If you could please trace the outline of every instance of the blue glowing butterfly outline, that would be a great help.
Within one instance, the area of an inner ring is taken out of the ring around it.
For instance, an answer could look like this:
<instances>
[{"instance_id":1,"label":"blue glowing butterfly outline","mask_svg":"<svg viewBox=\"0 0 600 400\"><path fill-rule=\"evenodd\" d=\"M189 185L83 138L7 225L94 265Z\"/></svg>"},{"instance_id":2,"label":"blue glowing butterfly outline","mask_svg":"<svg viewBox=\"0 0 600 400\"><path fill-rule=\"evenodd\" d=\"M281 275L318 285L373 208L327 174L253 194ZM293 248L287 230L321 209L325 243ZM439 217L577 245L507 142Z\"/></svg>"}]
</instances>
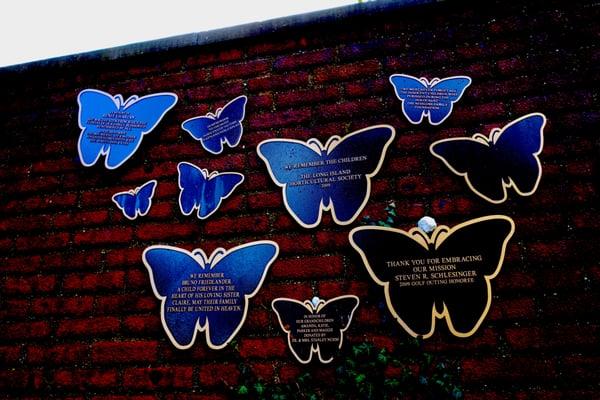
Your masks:
<instances>
[{"instance_id":1,"label":"blue glowing butterfly outline","mask_svg":"<svg viewBox=\"0 0 600 400\"><path fill-rule=\"evenodd\" d=\"M88 88L81 91L78 95L77 99L79 107L78 118L78 124L81 131L78 141L78 153L81 163L86 167L90 167L96 164L98 160L101 156L105 156L104 164L107 169L112 170L116 169L132 157L136 153L142 142L140 139L137 145L124 160L112 167L108 165L108 156L109 148L105 151L100 150L92 163L85 163L81 148L81 142L85 128L87 127L82 126L81 115L83 109L80 98L84 92L95 92L111 98L118 110L122 106L130 106L141 99L144 99L159 96L171 96L175 99L174 103L163 112L155 124L148 131L141 131L142 137L151 132L160 122L164 117L168 111L172 109L178 102L178 97L176 93L164 92L156 93L140 97L137 95L133 95L125 100L121 94L114 95L97 89L92 89Z\"/></svg>"},{"instance_id":2,"label":"blue glowing butterfly outline","mask_svg":"<svg viewBox=\"0 0 600 400\"><path fill-rule=\"evenodd\" d=\"M316 353L321 363L326 364L331 362L334 358L333 356L329 359L323 359L320 350L319 344L311 343L311 351L307 360L302 360L295 350L291 342L291 338L290 331L285 329L285 325L281 319L279 312L275 311L274 304L277 300L282 300L296 303L304 307L311 313L317 313L326 305L331 302L345 298L352 298L356 299L357 303L350 314L347 326L343 329L339 330L340 338L340 343L337 349L341 349L343 345L344 333L350 326L355 312L360 304L360 301L358 297L354 295L343 295L327 300L319 299L319 303L315 307L310 300L306 300L303 302L295 299L282 297L276 298L271 302L271 306L277 316L280 325L287 337L288 347L299 362L303 364L307 364L311 362L314 353Z\"/></svg>"},{"instance_id":3,"label":"blue glowing butterfly outline","mask_svg":"<svg viewBox=\"0 0 600 400\"><path fill-rule=\"evenodd\" d=\"M218 108L214 113L209 112L202 116L198 116L190 118L186 120L181 123L181 128L185 131L189 133L194 140L201 141L201 139L197 139L186 129L184 127L185 124L200 117L205 117L215 119L219 118L221 111L238 99L243 98L245 99L245 104L247 104L248 97L245 95L240 95L230 101L222 107ZM238 146L241 141L243 134L244 130L242 122L244 120L246 111L245 110L245 106L244 104L242 117L239 122L241 127L241 132L240 132L238 141L231 145L223 138L220 139L220 141L223 149L219 152L214 152L207 148L202 145L203 149L212 154L217 155L221 154L225 149L224 144L227 144L230 148L234 148Z\"/></svg>"},{"instance_id":4,"label":"blue glowing butterfly outline","mask_svg":"<svg viewBox=\"0 0 600 400\"><path fill-rule=\"evenodd\" d=\"M249 299L255 296L260 290L268 272L271 266L276 260L279 254L279 247L276 242L267 240L259 240L240 245L226 250L220 247L214 250L208 258L202 249L196 249L191 252L179 247L164 245L155 245L146 248L142 255L142 260L150 275L151 284L155 297L161 301L161 321L164 329L173 345L180 350L185 350L190 348L194 345L198 332L204 332L207 344L211 349L220 350L227 346L236 335L242 327L246 319L249 305ZM209 333L210 328L209 321L207 317L205 326L199 326L199 319L196 322L192 339L188 345L180 345L174 338L169 329L165 319L165 303L168 296L161 296L156 287L152 268L148 263L146 259L146 253L153 249L161 249L172 250L185 253L197 261L200 267L204 270L207 263L213 268L218 262L222 258L232 251L247 247L253 246L260 244L267 244L275 246L275 253L264 269L262 276L256 288L252 293L244 295L244 309L243 314L238 325L226 341L221 345L214 345L211 341Z\"/></svg>"},{"instance_id":5,"label":"blue glowing butterfly outline","mask_svg":"<svg viewBox=\"0 0 600 400\"><path fill-rule=\"evenodd\" d=\"M241 181L237 184L234 187L225 197L221 197L218 203L212 212L203 217L197 215L198 218L202 220L209 218L213 214L219 209L223 201L232 195L236 188L244 182L245 177L242 173L236 172L225 172L228 174L235 174L241 176ZM187 162L179 162L177 168L179 172L179 165L186 164L193 167L201 172L201 173L207 181L212 178L221 174L217 171L208 172L209 169L201 168L191 163ZM198 209L194 207L189 213L185 213L182 206L182 197L184 188L182 187L179 178L178 180L178 186L180 190L180 193L178 197L179 209L183 215L188 216L194 213L194 212L198 213Z\"/></svg>"},{"instance_id":6,"label":"blue glowing butterfly outline","mask_svg":"<svg viewBox=\"0 0 600 400\"><path fill-rule=\"evenodd\" d=\"M330 137L324 146L317 138L311 138L306 141L294 139L277 138L264 140L257 147L257 154L265 163L272 181L278 186L282 188L283 198L284 204L289 213L299 225L305 228L313 228L317 226L321 223L322 217L324 211L331 211L332 217L336 224L344 226L352 223L360 214L363 210L370 197L371 187L371 179L378 173L382 166L389 147L395 138L395 130L393 126L385 124L380 124L367 127L350 133L342 137L335 135ZM291 207L289 206L285 188L288 184L279 182L276 178L270 166L268 159L261 153L260 148L261 144L271 142L280 142L282 141L301 144L310 148L319 155L331 153L337 145L347 138L375 128L386 128L391 130L391 134L390 138L383 147L377 166L371 174L365 174L367 184L364 199L354 215L348 220L344 222L337 219L335 212L335 208L330 198L329 206L324 206L322 197L319 206L319 214L318 218L314 224L305 224L300 218L296 216Z\"/></svg>"},{"instance_id":7,"label":"blue glowing butterfly outline","mask_svg":"<svg viewBox=\"0 0 600 400\"><path fill-rule=\"evenodd\" d=\"M158 184L157 180L153 179L148 181L132 190L129 190L116 193L112 196L112 200L118 207L122 212L124 216L130 220L135 220L139 216L144 216L148 214L152 206L152 200L155 194L156 189ZM116 199L117 196L124 194L137 195L140 189L145 186L153 181L154 186L150 196L149 197L149 205L147 211L143 213L138 211L136 207L135 211L135 215L133 218L128 216L123 209L121 209L119 204Z\"/></svg>"},{"instance_id":8,"label":"blue glowing butterfly outline","mask_svg":"<svg viewBox=\"0 0 600 400\"><path fill-rule=\"evenodd\" d=\"M432 233L428 234L418 227L412 228L408 232L397 228L374 226L363 226L352 229L349 234L349 240L351 245L359 254L370 276L376 284L383 287L387 306L389 311L406 332L415 338L421 336L426 339L434 335L437 319L445 319L449 330L454 336L464 338L472 336L479 328L487 315L492 301L492 293L491 282L500 272L502 268L508 243L515 231L514 221L510 217L503 215L488 215L463 222L450 228L444 225L438 225ZM391 282L381 281L374 272L365 253L356 243L353 238L353 234L358 231L378 230L391 232L405 236L411 239L428 250L431 243L436 249L452 234L463 227L492 219L503 219L510 223L511 230L502 243L500 256L496 268L492 274L484 276L487 292L487 300L485 308L475 326L469 332L459 332L454 328L450 314L445 304L442 312L437 311L434 304L432 308L431 321L431 330L426 335L420 335L414 331L404 321L396 311L391 300L389 287Z\"/></svg>"},{"instance_id":9,"label":"blue glowing butterfly outline","mask_svg":"<svg viewBox=\"0 0 600 400\"><path fill-rule=\"evenodd\" d=\"M489 202L496 204L500 204L507 200L508 196L507 190L511 187L521 196L530 196L537 190L542 174L542 166L539 157L543 149L544 141L543 131L547 123L547 119L543 113L530 113L510 122L501 128L493 128L490 132L489 137L479 133L474 134L472 137L460 137L444 139L433 142L429 148L431 154L443 161L446 166L455 174L464 178L470 189L476 194ZM453 168L451 164L443 157L435 153L433 149L436 144L445 142L460 141L467 140L483 144L489 147L490 143L495 144L503 132L508 128L518 123L523 120L535 116L542 117L543 121L540 131L540 146L539 150L533 154L537 164L539 172L536 182L531 191L522 193L512 179L509 176L506 184L503 178L501 181L503 192L503 198L499 200L495 200L490 198L476 190L470 181L468 176L468 172L462 173Z\"/></svg>"},{"instance_id":10,"label":"blue glowing butterfly outline","mask_svg":"<svg viewBox=\"0 0 600 400\"><path fill-rule=\"evenodd\" d=\"M432 126L437 126L443 123L452 114L454 103L457 103L462 97L472 82L472 80L469 76L461 75L452 76L441 79L436 77L429 81L426 77L417 78L417 77L405 74L392 74L388 79L392 85L397 98L403 103L401 109L406 119L413 125L418 125L422 123L423 119L427 116L428 121ZM428 87L431 87L436 84L445 80L454 79L468 79L468 84L464 88L460 96L454 101L450 101L450 109L445 117L437 123L433 123L429 117L429 111L422 111L420 118L417 122L413 122L405 110L404 104L404 100L399 97L395 86L392 81L392 77L405 77L414 79L420 81Z\"/></svg>"}]
</instances>

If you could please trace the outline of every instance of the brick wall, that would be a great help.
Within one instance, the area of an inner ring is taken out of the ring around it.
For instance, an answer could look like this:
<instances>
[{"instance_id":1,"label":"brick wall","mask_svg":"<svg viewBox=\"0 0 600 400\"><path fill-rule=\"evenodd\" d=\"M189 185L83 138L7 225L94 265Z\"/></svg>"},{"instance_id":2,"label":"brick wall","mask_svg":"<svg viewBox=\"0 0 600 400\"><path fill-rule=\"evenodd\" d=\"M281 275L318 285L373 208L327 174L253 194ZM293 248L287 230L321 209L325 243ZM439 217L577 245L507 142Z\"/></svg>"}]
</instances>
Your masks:
<instances>
[{"instance_id":1,"label":"brick wall","mask_svg":"<svg viewBox=\"0 0 600 400\"><path fill-rule=\"evenodd\" d=\"M105 61L79 61L0 72L2 99L0 165L0 398L120 399L126 395L141 399L161 398L220 399L238 378L237 365L243 360L268 381L292 379L305 368L323 371L323 377L331 376L332 366L300 366L289 352L269 303L277 295L304 298L354 294L362 298L358 316L348 332L350 342L369 341L392 348L407 336L385 314L382 292L374 285L347 240L348 227L336 226L328 215L317 229L304 230L286 213L279 188L272 183L254 149L261 140L274 137L322 139L380 123L392 124L398 131L363 215L382 216L386 203L395 200L403 228L411 228L425 213L448 225L486 214L499 213L513 217L517 227L501 274L494 281L494 299L488 317L473 338L458 340L441 328L424 348L461 364L460 378L467 399L589 398L599 396L598 305L600 220L598 214L600 7L596 2L544 1L521 7L499 2L484 9L457 3L405 8L319 25L298 27L244 39ZM277 240L282 252L250 307L248 318L234 345L214 352L200 340L189 350L179 351L171 345L160 323L159 307L140 257L144 247L158 243L211 250L259 239ZM529 112L544 112L548 118L542 162L544 174L538 191L529 199L512 195L503 205L485 204L427 151L433 140L491 130ZM137 154L116 171L81 167L77 154L77 94L88 87L126 96L172 90L181 98L153 133L145 137ZM440 127L410 125L402 115L387 76L399 72L432 78L462 73L474 80L450 118ZM180 160L192 162L213 170L245 172L247 181L206 221L183 217L177 208L177 164ZM210 156L179 127L183 120L212 110L241 93L249 97L242 145L219 156ZM150 215L131 222L111 203L111 195L154 178L160 182Z\"/></svg>"}]
</instances>

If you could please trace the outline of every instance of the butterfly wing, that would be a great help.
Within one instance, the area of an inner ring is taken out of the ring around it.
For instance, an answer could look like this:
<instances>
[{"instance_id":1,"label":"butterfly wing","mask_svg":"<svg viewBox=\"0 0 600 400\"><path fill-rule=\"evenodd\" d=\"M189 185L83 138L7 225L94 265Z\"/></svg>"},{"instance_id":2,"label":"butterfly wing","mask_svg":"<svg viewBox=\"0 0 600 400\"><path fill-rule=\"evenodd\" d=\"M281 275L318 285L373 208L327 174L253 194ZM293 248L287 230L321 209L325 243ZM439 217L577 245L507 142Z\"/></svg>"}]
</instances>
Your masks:
<instances>
[{"instance_id":1,"label":"butterfly wing","mask_svg":"<svg viewBox=\"0 0 600 400\"><path fill-rule=\"evenodd\" d=\"M342 346L344 333L348 328L352 319L353 315L359 304L358 297L351 295L335 297L326 302L324 306L317 311L317 313L323 315L323 319L328 325L326 329L334 331L327 337L328 341L319 341L318 348L320 360L325 363L332 361L334 356Z\"/></svg>"},{"instance_id":2,"label":"butterfly wing","mask_svg":"<svg viewBox=\"0 0 600 400\"><path fill-rule=\"evenodd\" d=\"M502 129L495 141L495 149L498 155L498 165L502 166L502 171L498 171L504 178L506 186L513 185L518 194L525 196L533 194L537 188L540 180L542 171L540 161L538 157L543 147L543 129L546 123L545 115L538 113L532 113L513 121Z\"/></svg>"},{"instance_id":3,"label":"butterfly wing","mask_svg":"<svg viewBox=\"0 0 600 400\"><path fill-rule=\"evenodd\" d=\"M155 190L157 183L156 179L149 181L139 188L136 194L135 207L136 211L142 216L146 215L150 209Z\"/></svg>"},{"instance_id":4,"label":"butterfly wing","mask_svg":"<svg viewBox=\"0 0 600 400\"><path fill-rule=\"evenodd\" d=\"M388 309L409 334L415 337L419 335L426 337L432 336L434 329L434 321L433 312L437 294L428 286L411 286L405 277L413 272L413 267L410 260L426 258L428 254L427 243L404 231L392 228L370 227L359 227L352 230L349 237L351 245L359 254L372 279L379 285L383 287Z\"/></svg>"},{"instance_id":5,"label":"butterfly wing","mask_svg":"<svg viewBox=\"0 0 600 400\"><path fill-rule=\"evenodd\" d=\"M310 228L319 224L322 213L322 200L324 196L324 188L319 184L310 184L308 180L312 174L321 170L322 166L310 167L308 163L320 164L325 161L320 152L301 141L290 139L271 139L259 143L257 151L259 156L266 164L272 179L277 185L283 188L283 199L286 207L294 219L303 227ZM302 162L304 166L300 166Z\"/></svg>"},{"instance_id":6,"label":"butterfly wing","mask_svg":"<svg viewBox=\"0 0 600 400\"><path fill-rule=\"evenodd\" d=\"M185 130L195 139L200 141L203 148L213 154L220 154L223 150L223 146L220 135L214 134L218 123L219 119L211 115L201 116L189 119L183 122L182 127Z\"/></svg>"},{"instance_id":7,"label":"butterfly wing","mask_svg":"<svg viewBox=\"0 0 600 400\"><path fill-rule=\"evenodd\" d=\"M195 208L199 208L201 205L202 194L207 183L207 179L203 171L194 165L186 162L182 162L178 164L178 169L179 175L178 182L180 190L179 203L181 212L186 216L191 214Z\"/></svg>"},{"instance_id":8,"label":"butterfly wing","mask_svg":"<svg viewBox=\"0 0 600 400\"><path fill-rule=\"evenodd\" d=\"M418 124L422 122L423 114L427 111L420 102L420 99L427 95L429 89L427 85L415 77L403 74L393 74L389 79L394 88L396 96L402 101L402 110L407 119L413 124Z\"/></svg>"},{"instance_id":9,"label":"butterfly wing","mask_svg":"<svg viewBox=\"0 0 600 400\"><path fill-rule=\"evenodd\" d=\"M131 220L135 219L137 217L136 210L136 195L128 192L120 192L113 195L112 199L113 201L123 213L125 217Z\"/></svg>"},{"instance_id":10,"label":"butterfly wing","mask_svg":"<svg viewBox=\"0 0 600 400\"><path fill-rule=\"evenodd\" d=\"M388 147L395 137L395 132L393 127L386 125L379 125L370 127L347 135L336 144L327 156L327 160L336 160L336 163L324 169L328 171L333 171L337 174L342 171L346 172L336 176L337 182L331 184L326 191L327 196L331 201L332 213L337 224L344 225L351 223L361 212L369 198L371 185L371 179L379 170L383 162ZM340 162L349 158L355 160L350 162Z\"/></svg>"},{"instance_id":11,"label":"butterfly wing","mask_svg":"<svg viewBox=\"0 0 600 400\"><path fill-rule=\"evenodd\" d=\"M130 102L120 111L127 114L129 119L128 126L125 130L127 135L127 140L126 144L111 144L108 153L106 161L106 167L110 169L117 168L132 156L138 148L141 143L142 137L154 129L166 113L174 106L177 101L177 95L169 93L160 93L142 97Z\"/></svg>"},{"instance_id":12,"label":"butterfly wing","mask_svg":"<svg viewBox=\"0 0 600 400\"><path fill-rule=\"evenodd\" d=\"M245 109L247 102L247 96L239 96L231 101L226 105L223 108L219 115L219 119L227 122L226 126L228 127L222 135L223 140L227 142L230 147L234 147L238 145L241 139L243 131L243 127L241 123L245 115Z\"/></svg>"},{"instance_id":13,"label":"butterfly wing","mask_svg":"<svg viewBox=\"0 0 600 400\"><path fill-rule=\"evenodd\" d=\"M461 98L467 88L471 83L471 79L466 76L455 76L443 79L432 85L430 89L430 95L436 99L436 105L429 107L429 120L432 125L438 125L440 124L449 117L453 108L453 104Z\"/></svg>"},{"instance_id":14,"label":"butterfly wing","mask_svg":"<svg viewBox=\"0 0 600 400\"><path fill-rule=\"evenodd\" d=\"M278 318L281 328L287 335L288 344L290 349L299 362L306 364L312 360L313 344L312 339L305 338L303 332L298 332L300 325L299 321L305 320L308 316L313 314L312 310L302 302L293 299L283 298L277 298L272 301L272 307Z\"/></svg>"},{"instance_id":15,"label":"butterfly wing","mask_svg":"<svg viewBox=\"0 0 600 400\"><path fill-rule=\"evenodd\" d=\"M184 349L191 347L195 339L198 325L204 325L205 316L202 312L188 311L187 305L184 312L180 310L180 302L186 298L181 296L187 293L184 288L190 287L187 283L193 275L204 271L204 266L187 251L175 247L165 246L151 246L143 252L143 261L149 273L153 290L156 297L162 301L161 308L161 319L164 327L171 341L177 348Z\"/></svg>"},{"instance_id":16,"label":"butterfly wing","mask_svg":"<svg viewBox=\"0 0 600 400\"><path fill-rule=\"evenodd\" d=\"M210 271L216 273L222 273L224 279L228 281L225 286L234 286L237 296L229 297L231 310L224 312L207 312L209 328L208 337L210 346L214 348L222 348L232 339L242 326L246 316L249 304L248 300L256 294L260 288L270 267L278 255L279 249L275 242L267 241L255 241L229 250L219 259L215 261Z\"/></svg>"},{"instance_id":17,"label":"butterfly wing","mask_svg":"<svg viewBox=\"0 0 600 400\"><path fill-rule=\"evenodd\" d=\"M107 145L94 136L101 131L97 121L103 119L105 115L118 111L119 107L114 98L109 94L98 90L91 89L87 89L80 92L78 96L79 110L78 120L79 126L82 130L78 142L78 149L80 160L84 166L90 166L94 165L102 154L107 152L110 145Z\"/></svg>"},{"instance_id":18,"label":"butterfly wing","mask_svg":"<svg viewBox=\"0 0 600 400\"><path fill-rule=\"evenodd\" d=\"M508 217L497 214L468 221L452 228L445 237L436 243L436 257L450 259L454 257L473 256L472 260L467 262L449 261L454 267L451 272L464 274L470 278L458 281L454 284L443 285L437 289L443 302L444 313L451 331L455 336L466 337L472 335L478 328L487 314L491 303L491 280L500 272L508 242L514 232L514 222Z\"/></svg>"},{"instance_id":19,"label":"butterfly wing","mask_svg":"<svg viewBox=\"0 0 600 400\"><path fill-rule=\"evenodd\" d=\"M220 205L223 199L225 199L231 195L237 186L238 186L243 182L244 178L243 174L232 172L226 172L210 176L204 187L204 190L201 194L202 201L198 213L198 217L201 219L205 219L214 213Z\"/></svg>"},{"instance_id":20,"label":"butterfly wing","mask_svg":"<svg viewBox=\"0 0 600 400\"><path fill-rule=\"evenodd\" d=\"M496 203L503 202L506 198L506 191L502 179L504 173L497 155L498 154L488 142L480 139L464 137L439 140L433 143L430 147L430 151L433 155L442 160L447 167L454 173L464 178L471 189L479 196L491 202Z\"/></svg>"}]
</instances>

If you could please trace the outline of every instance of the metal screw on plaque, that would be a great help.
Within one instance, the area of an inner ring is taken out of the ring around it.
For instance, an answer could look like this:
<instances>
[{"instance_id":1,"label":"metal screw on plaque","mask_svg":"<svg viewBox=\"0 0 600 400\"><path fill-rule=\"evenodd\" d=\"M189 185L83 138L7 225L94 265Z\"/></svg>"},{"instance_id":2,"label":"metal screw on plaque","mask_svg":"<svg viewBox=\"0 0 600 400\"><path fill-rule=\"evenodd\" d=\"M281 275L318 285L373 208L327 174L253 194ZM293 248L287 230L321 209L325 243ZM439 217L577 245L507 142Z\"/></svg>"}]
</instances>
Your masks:
<instances>
[{"instance_id":1,"label":"metal screw on plaque","mask_svg":"<svg viewBox=\"0 0 600 400\"><path fill-rule=\"evenodd\" d=\"M314 308L316 309L320 301L320 298L316 296L311 299L311 302Z\"/></svg>"},{"instance_id":2,"label":"metal screw on plaque","mask_svg":"<svg viewBox=\"0 0 600 400\"><path fill-rule=\"evenodd\" d=\"M427 233L434 231L437 226L437 225L436 221L432 218L428 216L424 216L417 222L418 228Z\"/></svg>"}]
</instances>

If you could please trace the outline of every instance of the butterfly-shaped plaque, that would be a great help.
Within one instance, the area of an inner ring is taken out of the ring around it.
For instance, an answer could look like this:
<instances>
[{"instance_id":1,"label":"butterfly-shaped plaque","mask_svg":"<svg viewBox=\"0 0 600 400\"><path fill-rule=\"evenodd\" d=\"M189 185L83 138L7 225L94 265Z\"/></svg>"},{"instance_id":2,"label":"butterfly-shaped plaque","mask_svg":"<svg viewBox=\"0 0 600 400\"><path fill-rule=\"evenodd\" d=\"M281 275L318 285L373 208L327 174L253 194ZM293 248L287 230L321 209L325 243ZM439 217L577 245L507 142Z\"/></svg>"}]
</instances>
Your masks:
<instances>
[{"instance_id":1,"label":"butterfly-shaped plaque","mask_svg":"<svg viewBox=\"0 0 600 400\"><path fill-rule=\"evenodd\" d=\"M202 169L192 164L185 162L180 162L178 166L179 177L178 181L180 190L179 201L180 210L186 216L192 214L196 208L198 219L206 219L218 209L222 201L230 196L236 188L244 181L244 177L241 173L233 172L220 173L216 171L209 173L207 169Z\"/></svg>"},{"instance_id":2,"label":"butterfly-shaped plaque","mask_svg":"<svg viewBox=\"0 0 600 400\"><path fill-rule=\"evenodd\" d=\"M247 314L249 301L259 290L271 265L277 257L279 250L278 245L271 241L255 241L227 250L218 247L208 258L200 248L191 252L180 248L168 246L151 246L144 250L143 261L149 273L154 294L161 302L161 318L164 329L174 346L180 349L191 348L196 338L197 332L204 332L208 347L215 349L220 349L226 346L235 336L242 326Z\"/></svg>"},{"instance_id":3,"label":"butterfly-shaped plaque","mask_svg":"<svg viewBox=\"0 0 600 400\"><path fill-rule=\"evenodd\" d=\"M222 153L225 144L232 148L237 146L241 139L243 131L242 121L245 115L245 109L247 101L247 97L243 95L232 100L221 108L217 109L215 113L209 113L204 116L195 117L187 120L182 123L182 128L189 133L192 137L200 142L204 149L213 154L218 154Z\"/></svg>"},{"instance_id":4,"label":"butterfly-shaped plaque","mask_svg":"<svg viewBox=\"0 0 600 400\"><path fill-rule=\"evenodd\" d=\"M320 223L323 211L331 210L334 221L340 225L350 224L357 218L369 199L372 177L377 174L382 164L388 147L395 137L395 129L388 125L377 125L351 133L343 137L332 136L324 146L318 139L310 139L306 142L292 139L269 139L260 143L257 150L258 154L265 163L274 182L282 188L284 204L291 215L304 228L312 228Z\"/></svg>"},{"instance_id":5,"label":"butterfly-shaped plaque","mask_svg":"<svg viewBox=\"0 0 600 400\"><path fill-rule=\"evenodd\" d=\"M78 150L81 162L85 166L93 166L101 156L105 155L105 168L110 169L116 169L131 157L139 147L143 136L153 130L164 116L177 102L177 95L170 93L159 93L141 97L131 96L125 101L121 95L113 96L107 93L93 89L86 89L79 93L78 97L79 109L79 126L82 130L78 142Z\"/></svg>"},{"instance_id":6,"label":"butterfly-shaped plaque","mask_svg":"<svg viewBox=\"0 0 600 400\"><path fill-rule=\"evenodd\" d=\"M135 189L114 194L112 198L113 202L120 208L126 218L133 220L140 216L145 216L149 211L151 207L153 198L157 184L157 180L150 180L143 185Z\"/></svg>"},{"instance_id":7,"label":"butterfly-shaped plaque","mask_svg":"<svg viewBox=\"0 0 600 400\"><path fill-rule=\"evenodd\" d=\"M417 78L409 75L401 74L393 74L389 79L394 88L396 95L402 102L402 110L407 119L413 124L420 124L425 116L431 125L439 125L449 117L452 111L454 103L458 102L466 89L471 83L471 78L467 76L454 76L442 79L435 78L430 81L425 78Z\"/></svg>"},{"instance_id":8,"label":"butterfly-shaped plaque","mask_svg":"<svg viewBox=\"0 0 600 400\"><path fill-rule=\"evenodd\" d=\"M472 191L479 196L492 203L503 203L507 198L507 189L511 187L521 196L529 196L535 192L540 182L542 171L541 163L538 157L543 148L543 132L546 122L545 116L540 113L531 113L511 122L502 128L493 129L488 137L477 133L471 137L462 137L440 140L433 143L429 148L432 154L443 161L452 172L463 177Z\"/></svg>"},{"instance_id":9,"label":"butterfly-shaped plaque","mask_svg":"<svg viewBox=\"0 0 600 400\"><path fill-rule=\"evenodd\" d=\"M417 227L407 231L385 227L366 226L353 229L349 236L351 244L359 254L372 279L379 285L383 287L388 309L401 325L411 336L429 338L434 332L437 319L445 319L451 333L458 337L468 337L475 333L488 313L492 298L491 282L501 270L508 242L514 232L514 223L508 216L492 215L467 221L452 228L440 225L429 235Z\"/></svg>"},{"instance_id":10,"label":"butterfly-shaped plaque","mask_svg":"<svg viewBox=\"0 0 600 400\"><path fill-rule=\"evenodd\" d=\"M289 347L298 361L305 364L310 362L314 352L318 355L320 362L325 363L331 362L336 354L342 348L344 332L348 329L354 313L359 304L359 298L353 295L344 295L326 301L316 298L302 302L288 298L278 298L272 301L272 307L276 314L282 329L287 335Z\"/></svg>"}]
</instances>

